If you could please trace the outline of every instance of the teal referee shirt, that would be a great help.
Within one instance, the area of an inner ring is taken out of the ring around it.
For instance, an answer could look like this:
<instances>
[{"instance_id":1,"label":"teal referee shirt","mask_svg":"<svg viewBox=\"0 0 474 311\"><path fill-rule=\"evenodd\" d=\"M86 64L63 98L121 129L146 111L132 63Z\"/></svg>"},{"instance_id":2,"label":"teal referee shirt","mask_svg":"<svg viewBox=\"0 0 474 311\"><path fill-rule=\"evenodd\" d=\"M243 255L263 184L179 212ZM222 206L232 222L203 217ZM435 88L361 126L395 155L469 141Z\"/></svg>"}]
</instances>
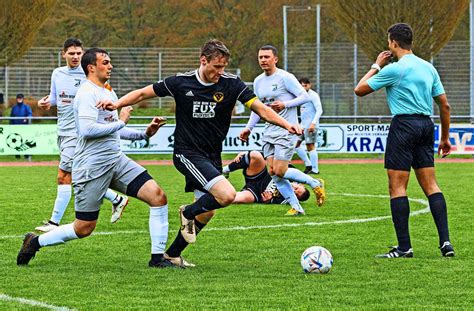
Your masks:
<instances>
[{"instance_id":1,"label":"teal referee shirt","mask_svg":"<svg viewBox=\"0 0 474 311\"><path fill-rule=\"evenodd\" d=\"M432 64L412 54L405 55L397 62L386 65L381 71L367 80L368 85L375 91L385 87L386 91L388 104L392 115L411 114L432 115L433 111L433 98L445 93L444 89L437 71Z\"/></svg>"}]
</instances>

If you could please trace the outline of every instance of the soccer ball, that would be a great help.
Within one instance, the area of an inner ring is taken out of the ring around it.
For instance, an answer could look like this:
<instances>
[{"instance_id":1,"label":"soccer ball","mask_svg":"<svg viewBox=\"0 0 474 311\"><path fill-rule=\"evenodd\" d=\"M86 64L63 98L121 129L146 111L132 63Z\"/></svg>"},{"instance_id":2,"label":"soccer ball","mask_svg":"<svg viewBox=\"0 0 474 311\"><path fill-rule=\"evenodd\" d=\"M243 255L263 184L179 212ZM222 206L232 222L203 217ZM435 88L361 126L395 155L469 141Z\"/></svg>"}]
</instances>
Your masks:
<instances>
[{"instance_id":1,"label":"soccer ball","mask_svg":"<svg viewBox=\"0 0 474 311\"><path fill-rule=\"evenodd\" d=\"M333 258L330 252L326 249L320 246L313 246L306 249L301 256L301 265L305 273L315 273L326 274L331 270L333 262Z\"/></svg>"}]
</instances>

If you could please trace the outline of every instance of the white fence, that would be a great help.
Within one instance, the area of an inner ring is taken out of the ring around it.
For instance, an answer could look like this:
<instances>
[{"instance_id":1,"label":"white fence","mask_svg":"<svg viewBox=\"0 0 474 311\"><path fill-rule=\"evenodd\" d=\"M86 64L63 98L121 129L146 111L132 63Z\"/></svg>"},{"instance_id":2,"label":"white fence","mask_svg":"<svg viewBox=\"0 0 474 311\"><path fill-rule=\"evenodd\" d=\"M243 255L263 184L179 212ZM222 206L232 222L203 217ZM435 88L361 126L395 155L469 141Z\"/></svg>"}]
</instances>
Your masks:
<instances>
[{"instance_id":1,"label":"white fence","mask_svg":"<svg viewBox=\"0 0 474 311\"><path fill-rule=\"evenodd\" d=\"M388 115L389 111L386 104L384 92L377 92L363 98L356 98L353 93L355 77L360 78L368 69L373 61L368 59L360 50L354 54L354 44L347 42L335 42L333 43L321 43L320 58L320 94L325 115L348 116ZM111 83L120 96L134 89L145 86L169 75L198 68L199 48L109 48L114 67ZM50 76L53 69L65 64L60 55L60 48L34 47L21 59L7 68L0 66L0 93L7 94L12 99L18 91L29 97L39 98L49 93ZM441 76L454 115L470 116L469 41L454 41L449 43L433 60ZM316 82L315 57L316 44L294 45L289 44L288 49L288 70L298 77L306 76ZM174 105L172 99L155 99L151 105L162 107L170 107ZM232 73L240 74L239 69L229 69ZM435 108L435 115L439 114Z\"/></svg>"}]
</instances>

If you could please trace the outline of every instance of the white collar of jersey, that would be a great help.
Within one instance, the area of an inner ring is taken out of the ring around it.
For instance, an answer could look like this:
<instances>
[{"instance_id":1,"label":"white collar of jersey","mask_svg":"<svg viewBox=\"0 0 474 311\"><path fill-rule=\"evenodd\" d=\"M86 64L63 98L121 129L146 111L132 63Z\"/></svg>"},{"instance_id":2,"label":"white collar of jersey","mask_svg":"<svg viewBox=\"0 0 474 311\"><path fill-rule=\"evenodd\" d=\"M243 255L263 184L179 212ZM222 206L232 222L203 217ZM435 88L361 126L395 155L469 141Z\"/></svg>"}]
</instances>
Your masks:
<instances>
[{"instance_id":1,"label":"white collar of jersey","mask_svg":"<svg viewBox=\"0 0 474 311\"><path fill-rule=\"evenodd\" d=\"M98 89L105 90L110 92L106 87L105 89L105 85L102 87L87 79L86 78L86 83L88 83Z\"/></svg>"},{"instance_id":2,"label":"white collar of jersey","mask_svg":"<svg viewBox=\"0 0 474 311\"><path fill-rule=\"evenodd\" d=\"M210 86L214 84L215 83L210 82L212 83L207 83L201 80L201 78L199 76L199 69L196 69L195 74L197 79L199 83L205 86Z\"/></svg>"}]
</instances>

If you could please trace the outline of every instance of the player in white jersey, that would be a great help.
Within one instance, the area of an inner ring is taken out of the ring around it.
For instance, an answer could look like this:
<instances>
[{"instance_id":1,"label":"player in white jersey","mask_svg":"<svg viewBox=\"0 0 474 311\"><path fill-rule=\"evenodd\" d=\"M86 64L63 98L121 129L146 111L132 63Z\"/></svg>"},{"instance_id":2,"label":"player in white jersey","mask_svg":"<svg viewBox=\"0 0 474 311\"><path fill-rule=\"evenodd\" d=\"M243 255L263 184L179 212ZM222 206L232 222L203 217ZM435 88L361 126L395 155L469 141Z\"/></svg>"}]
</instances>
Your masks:
<instances>
[{"instance_id":1,"label":"player in white jersey","mask_svg":"<svg viewBox=\"0 0 474 311\"><path fill-rule=\"evenodd\" d=\"M68 65L57 68L52 72L50 94L38 101L38 106L45 110L49 110L52 104L57 106L58 121L57 124L58 146L60 153L60 160L57 178L57 194L51 218L34 229L43 232L47 232L57 227L61 220L71 198L71 179L72 164L77 135L74 117L73 106L73 102L77 91L82 83L86 78L83 70L80 65L83 52L82 42L76 38L69 38L64 42L62 55ZM109 189L104 197L113 203L111 222L115 222L119 219L123 210L128 202L128 198Z\"/></svg>"},{"instance_id":2,"label":"player in white jersey","mask_svg":"<svg viewBox=\"0 0 474 311\"><path fill-rule=\"evenodd\" d=\"M114 102L118 100L115 92L106 88L106 83L110 78L111 72L113 67L107 52L97 48L93 48L86 51L81 61L81 65L87 77L86 81L82 84L77 93L74 102L74 113L78 136L73 163L72 177L75 196L75 210L76 218L73 223L60 226L40 236L30 233L26 234L21 248L17 258L17 265L27 265L41 247L56 245L72 240L89 236L95 229L103 197L109 187L146 202L150 207L149 227L151 240L151 259L148 266L157 268L172 267L176 266L162 256L167 242L168 226L168 208L166 195L144 168L127 157L120 149L120 135L124 135L131 139L141 138L154 134L163 123L163 119L155 118L152 126L148 128L146 133L128 129L127 133L118 134L118 131L124 128L130 117L131 108L124 108L121 112L101 110L96 107L97 101L106 100Z\"/></svg>"},{"instance_id":3,"label":"player in white jersey","mask_svg":"<svg viewBox=\"0 0 474 311\"><path fill-rule=\"evenodd\" d=\"M287 167L293 155L296 142L297 136L283 131L279 128L271 124L266 123L263 138L264 145L263 152L267 162L269 172L278 188L280 192L288 201L292 207L287 213L287 215L296 216L304 213L304 209L301 206L288 180L292 180L310 185L316 195L316 201L318 205L323 205L325 198L325 191L323 181L309 176L296 169ZM297 113L297 106L307 102L309 98L307 93L294 76L290 73L276 67L278 60L278 51L274 46L266 45L260 48L258 55L259 64L264 72L254 80L254 92L262 102L271 107L290 123L294 124L298 122ZM255 113L252 113L249 121L245 129L241 132L240 137L242 141L247 141L252 129L260 119Z\"/></svg>"},{"instance_id":4,"label":"player in white jersey","mask_svg":"<svg viewBox=\"0 0 474 311\"><path fill-rule=\"evenodd\" d=\"M300 158L304 161L306 167L304 173L308 174L319 174L318 157L316 148L317 144L317 135L319 124L319 120L323 111L319 95L311 89L312 85L308 78L301 78L299 81L303 87L308 93L310 100L301 106L301 126L304 130L303 135L299 137L296 147L296 152ZM305 141L306 149L301 145L302 141ZM307 151L310 154L308 159Z\"/></svg>"}]
</instances>

